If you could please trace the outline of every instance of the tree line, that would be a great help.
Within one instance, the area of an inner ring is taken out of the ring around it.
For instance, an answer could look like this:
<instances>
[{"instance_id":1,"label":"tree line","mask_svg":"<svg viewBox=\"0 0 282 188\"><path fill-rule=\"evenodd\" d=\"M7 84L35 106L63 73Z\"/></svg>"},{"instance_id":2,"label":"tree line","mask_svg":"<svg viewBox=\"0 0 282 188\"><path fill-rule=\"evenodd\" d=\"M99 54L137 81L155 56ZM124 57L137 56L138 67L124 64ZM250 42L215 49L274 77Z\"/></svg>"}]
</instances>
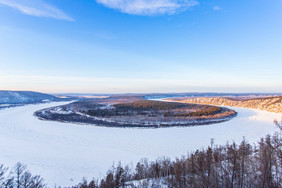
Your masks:
<instances>
[{"instance_id":1,"label":"tree line","mask_svg":"<svg viewBox=\"0 0 282 188\"><path fill-rule=\"evenodd\" d=\"M244 139L238 146L235 142L221 146L214 145L212 141L210 146L206 149L198 150L181 157L174 160L164 157L150 162L144 159L137 163L134 169L131 169L127 166L123 166L119 163L111 168L102 180L93 180L88 183L85 179L74 188L101 188L124 187L175 187L179 188L200 187L211 187L220 188L224 187L237 188L243 188L247 187L254 188L278 188L282 187L282 162L281 139L281 134L277 133L272 136L269 135L259 141L257 145L251 145Z\"/></svg>"}]
</instances>

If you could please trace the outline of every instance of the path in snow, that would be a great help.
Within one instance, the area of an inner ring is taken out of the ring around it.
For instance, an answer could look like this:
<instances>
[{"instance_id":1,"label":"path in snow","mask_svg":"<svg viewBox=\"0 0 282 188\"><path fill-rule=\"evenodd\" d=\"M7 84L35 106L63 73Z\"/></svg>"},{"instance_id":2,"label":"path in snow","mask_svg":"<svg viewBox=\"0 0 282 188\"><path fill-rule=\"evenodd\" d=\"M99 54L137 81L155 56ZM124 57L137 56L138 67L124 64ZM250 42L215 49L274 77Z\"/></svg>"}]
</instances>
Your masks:
<instances>
[{"instance_id":1,"label":"path in snow","mask_svg":"<svg viewBox=\"0 0 282 188\"><path fill-rule=\"evenodd\" d=\"M33 116L34 112L41 109L67 103L55 103L30 105L2 110L0 110L0 162L8 166L12 167L19 161L27 165L29 170L34 174L39 174L44 177L49 186L58 185L73 185L77 183L84 177L90 178L104 176L107 169L111 167L112 163L120 161L124 164L135 163L140 159L144 157L153 160L160 156L179 157L187 152L208 146L211 138L214 138L216 144L224 144L228 141L235 141L239 143L244 137L251 142L256 142L259 138L278 130L273 123L274 118L281 119L282 114L278 114L254 110L239 108L231 108L238 112L238 116L229 121L218 124L192 127L182 127L150 129L111 128L46 121L42 121Z\"/></svg>"}]
</instances>

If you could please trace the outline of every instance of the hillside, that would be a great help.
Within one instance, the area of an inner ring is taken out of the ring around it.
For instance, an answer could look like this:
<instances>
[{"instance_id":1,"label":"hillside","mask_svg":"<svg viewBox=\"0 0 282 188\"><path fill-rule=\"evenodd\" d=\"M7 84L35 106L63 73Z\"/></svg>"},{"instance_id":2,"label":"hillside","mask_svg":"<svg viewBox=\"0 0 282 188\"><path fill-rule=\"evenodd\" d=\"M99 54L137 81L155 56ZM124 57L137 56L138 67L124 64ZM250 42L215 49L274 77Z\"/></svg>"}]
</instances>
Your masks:
<instances>
[{"instance_id":1,"label":"hillside","mask_svg":"<svg viewBox=\"0 0 282 188\"><path fill-rule=\"evenodd\" d=\"M219 105L223 106L238 107L255 109L267 111L269 112L282 113L282 96L277 96L279 97L272 97L260 98L250 99L230 98L216 97L212 97L184 98L180 98L170 99L168 100L174 101L187 103L200 104Z\"/></svg>"},{"instance_id":2,"label":"hillside","mask_svg":"<svg viewBox=\"0 0 282 188\"><path fill-rule=\"evenodd\" d=\"M37 92L29 91L9 91L1 90L0 93L0 104L22 104L33 103L37 103L51 101L61 101L62 99L58 97L51 95Z\"/></svg>"}]
</instances>

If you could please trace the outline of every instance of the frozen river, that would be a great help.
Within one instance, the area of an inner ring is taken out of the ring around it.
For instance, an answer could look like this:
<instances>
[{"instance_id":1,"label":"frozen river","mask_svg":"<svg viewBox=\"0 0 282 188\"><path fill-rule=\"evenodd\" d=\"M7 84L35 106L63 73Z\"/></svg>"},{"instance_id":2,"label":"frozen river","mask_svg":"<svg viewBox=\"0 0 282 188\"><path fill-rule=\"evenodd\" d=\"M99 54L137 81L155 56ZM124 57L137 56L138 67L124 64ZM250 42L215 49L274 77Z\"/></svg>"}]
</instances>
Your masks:
<instances>
[{"instance_id":1,"label":"frozen river","mask_svg":"<svg viewBox=\"0 0 282 188\"><path fill-rule=\"evenodd\" d=\"M192 127L181 127L154 129L111 128L46 121L42 121L33 116L34 112L40 109L67 103L60 103L38 104L0 110L0 162L12 168L18 162L24 163L33 174L40 174L51 187L55 185L73 185L77 183L84 177L90 179L93 177L103 177L108 169L115 162L121 161L124 164L136 163L140 159L145 157L151 160L153 160L160 156L167 156L172 158L179 157L188 152L208 146L211 138L214 138L216 144L224 144L228 141L235 141L239 143L244 136L250 142L255 142L267 134L271 134L277 130L273 122L274 119L281 120L282 114L278 114L254 110L239 108L231 108L238 112L238 116L229 121L217 124Z\"/></svg>"}]
</instances>

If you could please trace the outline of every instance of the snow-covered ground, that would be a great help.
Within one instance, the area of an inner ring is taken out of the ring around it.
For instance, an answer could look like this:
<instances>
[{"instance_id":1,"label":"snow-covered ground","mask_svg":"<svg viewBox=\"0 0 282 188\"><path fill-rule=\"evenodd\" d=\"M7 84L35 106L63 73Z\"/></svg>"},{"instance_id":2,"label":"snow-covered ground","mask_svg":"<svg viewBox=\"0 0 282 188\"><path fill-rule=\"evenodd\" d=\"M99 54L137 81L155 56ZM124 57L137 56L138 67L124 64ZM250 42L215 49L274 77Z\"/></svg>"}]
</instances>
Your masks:
<instances>
[{"instance_id":1,"label":"snow-covered ground","mask_svg":"<svg viewBox=\"0 0 282 188\"><path fill-rule=\"evenodd\" d=\"M59 102L55 103L30 105L5 109L0 111L0 162L11 167L18 161L27 165L29 170L44 177L49 186L60 185L66 186L76 184L84 177L90 178L104 176L107 169L111 167L112 163L120 161L124 164L136 163L140 159L144 157L153 160L160 156L166 156L174 158L193 150L208 146L211 138L214 138L216 144L224 144L228 141L233 141L240 142L244 136L251 142L256 142L259 138L272 133L277 129L273 123L274 118L281 120L282 114L278 114L254 110L239 108L233 108L238 112L238 116L229 121L217 124L191 127L182 127L150 129L111 128L46 121L42 121L33 116L34 112L41 109L67 103Z\"/></svg>"}]
</instances>

